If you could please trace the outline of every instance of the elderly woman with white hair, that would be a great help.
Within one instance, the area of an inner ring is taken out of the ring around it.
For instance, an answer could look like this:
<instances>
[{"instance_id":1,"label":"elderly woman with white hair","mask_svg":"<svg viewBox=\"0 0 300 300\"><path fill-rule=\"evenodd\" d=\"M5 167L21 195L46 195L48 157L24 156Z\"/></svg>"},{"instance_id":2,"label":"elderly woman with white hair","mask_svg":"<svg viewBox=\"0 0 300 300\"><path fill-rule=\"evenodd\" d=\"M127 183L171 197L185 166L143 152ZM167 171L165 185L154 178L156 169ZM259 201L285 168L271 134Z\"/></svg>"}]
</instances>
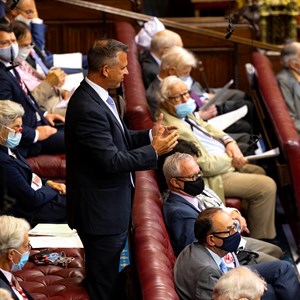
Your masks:
<instances>
[{"instance_id":1,"label":"elderly woman with white hair","mask_svg":"<svg viewBox=\"0 0 300 300\"><path fill-rule=\"evenodd\" d=\"M22 117L24 113L23 107L18 103L8 100L0 100L0 170L4 176L4 185L7 195L13 199L13 203L4 213L19 217L25 218L33 226L39 223L66 223L66 202L65 197L66 189L65 184L55 182L45 179L41 179L37 174L33 173L31 168L17 150L18 145L21 139L22 133Z\"/></svg>"},{"instance_id":2,"label":"elderly woman with white hair","mask_svg":"<svg viewBox=\"0 0 300 300\"><path fill-rule=\"evenodd\" d=\"M25 219L17 218L12 216L2 215L0 218L0 224L1 228L0 233L0 287L10 292L12 296L12 299L18 300L23 299L34 300L27 291L22 288L11 272L12 271L22 269L28 260L31 247L29 241L28 231L30 230L30 225Z\"/></svg>"},{"instance_id":3,"label":"elderly woman with white hair","mask_svg":"<svg viewBox=\"0 0 300 300\"><path fill-rule=\"evenodd\" d=\"M221 276L214 288L213 293L212 299L215 300L260 300L266 289L266 282L256 273L251 270L247 267L240 267L231 270L227 273Z\"/></svg>"}]
</instances>

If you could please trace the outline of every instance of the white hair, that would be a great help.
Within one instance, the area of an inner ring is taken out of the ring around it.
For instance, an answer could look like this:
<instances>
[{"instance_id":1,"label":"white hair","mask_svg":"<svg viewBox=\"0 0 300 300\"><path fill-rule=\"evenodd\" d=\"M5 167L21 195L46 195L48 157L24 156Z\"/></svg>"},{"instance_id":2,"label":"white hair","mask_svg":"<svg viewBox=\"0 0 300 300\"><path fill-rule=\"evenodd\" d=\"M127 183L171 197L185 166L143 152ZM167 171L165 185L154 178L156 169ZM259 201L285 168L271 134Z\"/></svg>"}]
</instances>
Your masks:
<instances>
[{"instance_id":1,"label":"white hair","mask_svg":"<svg viewBox=\"0 0 300 300\"><path fill-rule=\"evenodd\" d=\"M157 99L158 99L160 103L162 103L168 99L171 95L171 88L180 83L181 84L185 84L181 79L176 76L172 75L170 76L168 76L161 81L159 87L157 94Z\"/></svg>"},{"instance_id":2,"label":"white hair","mask_svg":"<svg viewBox=\"0 0 300 300\"><path fill-rule=\"evenodd\" d=\"M264 292L266 283L258 274L251 270L247 267L239 267L233 269L221 276L214 288L213 293L212 300L238 300L245 299L252 300L262 296Z\"/></svg>"},{"instance_id":3,"label":"white hair","mask_svg":"<svg viewBox=\"0 0 300 300\"><path fill-rule=\"evenodd\" d=\"M10 291L7 290L3 288L0 288L0 299L3 300L13 300L12 296L10 292Z\"/></svg>"},{"instance_id":4,"label":"white hair","mask_svg":"<svg viewBox=\"0 0 300 300\"><path fill-rule=\"evenodd\" d=\"M6 254L8 249L16 249L20 247L23 243L24 241L24 235L30 230L30 226L28 222L24 219L6 215L1 215L3 216L0 216L0 257L2 257Z\"/></svg>"},{"instance_id":5,"label":"white hair","mask_svg":"<svg viewBox=\"0 0 300 300\"><path fill-rule=\"evenodd\" d=\"M193 53L189 51L184 48L176 46L173 46L162 56L160 68L162 70L167 70L173 67L178 71L182 70L185 66L187 66L196 67L197 63L197 61Z\"/></svg>"},{"instance_id":6,"label":"white hair","mask_svg":"<svg viewBox=\"0 0 300 300\"><path fill-rule=\"evenodd\" d=\"M15 121L17 118L21 118L24 114L24 110L21 104L15 102L10 100L0 100L0 124L6 126L11 123Z\"/></svg>"}]
</instances>

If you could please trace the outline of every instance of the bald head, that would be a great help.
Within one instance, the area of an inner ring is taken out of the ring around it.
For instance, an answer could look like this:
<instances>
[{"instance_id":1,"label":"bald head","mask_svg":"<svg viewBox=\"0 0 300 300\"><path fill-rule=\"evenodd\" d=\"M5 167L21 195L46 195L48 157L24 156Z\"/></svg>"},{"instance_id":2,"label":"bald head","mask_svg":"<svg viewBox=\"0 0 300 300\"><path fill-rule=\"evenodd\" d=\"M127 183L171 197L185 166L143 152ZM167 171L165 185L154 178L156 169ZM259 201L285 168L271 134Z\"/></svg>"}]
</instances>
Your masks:
<instances>
[{"instance_id":1,"label":"bald head","mask_svg":"<svg viewBox=\"0 0 300 300\"><path fill-rule=\"evenodd\" d=\"M170 47L176 46L183 47L183 43L181 37L176 33L172 31L168 30L163 30L161 31L156 33L152 38L151 42L150 51L160 58Z\"/></svg>"}]
</instances>

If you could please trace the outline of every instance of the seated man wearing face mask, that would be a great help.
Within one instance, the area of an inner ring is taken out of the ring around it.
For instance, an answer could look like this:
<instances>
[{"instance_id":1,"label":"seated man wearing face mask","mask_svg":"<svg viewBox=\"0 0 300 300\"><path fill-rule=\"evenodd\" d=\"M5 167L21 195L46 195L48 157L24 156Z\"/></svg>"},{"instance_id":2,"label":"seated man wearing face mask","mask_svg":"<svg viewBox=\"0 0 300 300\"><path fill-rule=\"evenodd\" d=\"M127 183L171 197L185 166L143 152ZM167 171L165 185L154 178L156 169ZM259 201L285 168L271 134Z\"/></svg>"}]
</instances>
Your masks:
<instances>
[{"instance_id":1,"label":"seated man wearing face mask","mask_svg":"<svg viewBox=\"0 0 300 300\"><path fill-rule=\"evenodd\" d=\"M208 208L199 214L195 224L195 236L198 241L189 245L181 252L176 261L174 268L174 277L176 289L181 300L211 300L214 287L220 277L231 268L235 268L239 266L235 253L239 245L241 237L234 221L230 215L220 208ZM293 266L289 262L279 260L274 262L260 263L248 267L260 274L267 283L267 289L261 299L264 300L273 300L277 299L292 300L298 299L300 294L300 285Z\"/></svg>"},{"instance_id":2,"label":"seated man wearing face mask","mask_svg":"<svg viewBox=\"0 0 300 300\"><path fill-rule=\"evenodd\" d=\"M35 99L21 78L13 63L18 54L18 45L14 34L10 26L0 24L0 101L5 100L10 100L15 101L21 104L25 111L23 118L23 128L24 128L21 141L19 148L23 156L28 157L37 155L41 153L49 154L64 153L65 151L64 135L63 126L55 128L55 122L64 122L64 117L57 114L52 114L45 111L40 108Z\"/></svg>"},{"instance_id":3,"label":"seated man wearing face mask","mask_svg":"<svg viewBox=\"0 0 300 300\"><path fill-rule=\"evenodd\" d=\"M16 218L12 216L2 215L0 219L1 228L0 233L0 287L8 291L12 295L12 299L17 300L24 299L33 300L33 297L24 289L20 285L14 276L11 271L20 270L27 263L30 253L31 248L28 234L30 227L29 223L25 220L20 218Z\"/></svg>"},{"instance_id":4,"label":"seated man wearing face mask","mask_svg":"<svg viewBox=\"0 0 300 300\"><path fill-rule=\"evenodd\" d=\"M31 168L19 152L17 148L22 136L22 118L24 111L21 105L15 102L3 99L0 103L0 162L1 174L4 174L5 187L8 196L14 200L13 204L5 213L24 218L34 227L37 223L66 223L66 197L65 199L66 188L65 184L53 182L53 181L41 178L32 172Z\"/></svg>"},{"instance_id":5,"label":"seated man wearing face mask","mask_svg":"<svg viewBox=\"0 0 300 300\"><path fill-rule=\"evenodd\" d=\"M275 181L265 175L264 169L258 166L248 163L248 160L244 157L236 143L231 136L200 119L197 119L192 113L196 107L194 101L190 98L187 87L180 79L174 76L169 76L162 81L160 87L161 98L160 109L164 117L163 121L164 125L171 125L177 127L181 139L191 142L197 146L201 152L201 156L196 160L201 168L206 185L214 191L223 201L225 197L238 197L247 203L247 207L245 213L248 226L250 230L250 237L258 239L274 239L276 235L275 221L276 187Z\"/></svg>"},{"instance_id":6,"label":"seated man wearing face mask","mask_svg":"<svg viewBox=\"0 0 300 300\"><path fill-rule=\"evenodd\" d=\"M56 108L62 100L69 98L69 92L60 88L63 84L67 75L65 72L60 69L55 69L51 70L46 74L41 71L40 73L30 65L26 60L26 59L32 50L32 38L30 28L24 23L20 21L11 21L11 27L15 34L19 48L19 52L15 61L18 65L16 68L22 79L34 97L41 108L51 113L56 113L62 115L64 118L66 111L66 106L60 108Z\"/></svg>"},{"instance_id":7,"label":"seated man wearing face mask","mask_svg":"<svg viewBox=\"0 0 300 300\"><path fill-rule=\"evenodd\" d=\"M173 151L178 152L166 158L163 168L165 179L168 186L168 195L164 201L163 206L163 213L165 222L170 238L173 249L176 256L188 245L195 241L194 226L196 220L199 213L209 207L219 207L223 209L235 220L241 232L249 233L246 221L238 210L234 208L225 207L223 203L213 191L205 187L201 172L196 176L188 176L198 172L199 168L197 161L199 151L194 144L180 140ZM251 251L255 251L258 255L256 262L265 262L274 261L283 256L282 250L276 245L248 237L243 237L239 248ZM182 150L189 153L180 153Z\"/></svg>"}]
</instances>

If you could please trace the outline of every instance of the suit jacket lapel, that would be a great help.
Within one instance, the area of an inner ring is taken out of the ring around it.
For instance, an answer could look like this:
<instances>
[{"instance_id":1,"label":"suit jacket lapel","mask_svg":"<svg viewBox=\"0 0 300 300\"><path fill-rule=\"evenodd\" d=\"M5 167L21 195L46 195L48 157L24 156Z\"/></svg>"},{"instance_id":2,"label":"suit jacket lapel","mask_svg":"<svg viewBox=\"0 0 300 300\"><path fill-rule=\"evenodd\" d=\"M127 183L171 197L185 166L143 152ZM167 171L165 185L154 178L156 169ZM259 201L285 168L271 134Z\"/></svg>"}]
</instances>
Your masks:
<instances>
[{"instance_id":1,"label":"suit jacket lapel","mask_svg":"<svg viewBox=\"0 0 300 300\"><path fill-rule=\"evenodd\" d=\"M92 87L84 80L81 83L81 85L90 95L101 107L103 109L109 113L112 117L116 125L120 130L124 139L125 144L128 149L131 149L130 144L131 146L131 139L128 131L126 126L121 118L120 117L123 127L123 128L114 115Z\"/></svg>"}]
</instances>

